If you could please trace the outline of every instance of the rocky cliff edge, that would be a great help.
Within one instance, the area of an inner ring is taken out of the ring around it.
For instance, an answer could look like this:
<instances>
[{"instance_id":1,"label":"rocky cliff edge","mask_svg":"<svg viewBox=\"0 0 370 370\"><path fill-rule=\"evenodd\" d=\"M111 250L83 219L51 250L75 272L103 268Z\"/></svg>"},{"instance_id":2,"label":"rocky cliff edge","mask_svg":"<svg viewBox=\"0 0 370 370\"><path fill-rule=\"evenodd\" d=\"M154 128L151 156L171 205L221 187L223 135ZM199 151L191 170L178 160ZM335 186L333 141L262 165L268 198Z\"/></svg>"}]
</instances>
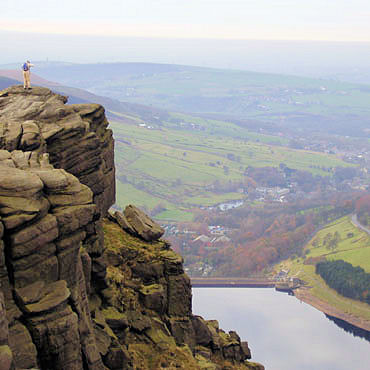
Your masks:
<instances>
[{"instance_id":1,"label":"rocky cliff edge","mask_svg":"<svg viewBox=\"0 0 370 370\"><path fill-rule=\"evenodd\" d=\"M114 143L102 106L94 104L66 105L67 98L37 86L28 92L18 85L0 92L0 369L61 369L65 370L96 369L263 369L261 365L249 363L250 353L247 342L242 342L235 332L226 333L219 328L217 321L206 321L192 314L190 280L184 272L181 257L172 251L167 242L160 239L161 228L135 207L128 207L124 214L107 212L115 200Z\"/></svg>"}]
</instances>

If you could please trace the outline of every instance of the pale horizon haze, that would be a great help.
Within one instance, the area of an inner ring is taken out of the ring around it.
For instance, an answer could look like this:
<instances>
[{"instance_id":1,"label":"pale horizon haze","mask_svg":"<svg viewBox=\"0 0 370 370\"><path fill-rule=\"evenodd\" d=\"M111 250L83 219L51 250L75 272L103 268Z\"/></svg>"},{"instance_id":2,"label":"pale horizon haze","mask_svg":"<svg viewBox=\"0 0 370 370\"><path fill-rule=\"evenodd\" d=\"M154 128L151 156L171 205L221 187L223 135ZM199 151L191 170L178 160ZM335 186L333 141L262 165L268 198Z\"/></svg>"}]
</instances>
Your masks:
<instances>
[{"instance_id":1,"label":"pale horizon haze","mask_svg":"<svg viewBox=\"0 0 370 370\"><path fill-rule=\"evenodd\" d=\"M211 67L241 69L249 69L257 71L322 76L341 73L357 73L363 70L369 74L368 63L370 56L370 2L363 0L313 0L304 2L297 0L185 0L108 0L104 1L40 0L2 0L0 16L0 64L30 60L55 60L81 63L108 62L144 62L189 64Z\"/></svg>"},{"instance_id":2,"label":"pale horizon haze","mask_svg":"<svg viewBox=\"0 0 370 370\"><path fill-rule=\"evenodd\" d=\"M26 32L112 36L183 38L245 39L262 40L305 40L328 41L370 41L370 2L363 0L313 0L309 1L289 0L169 0L108 0L104 1L90 0L75 1L37 0L30 1L20 0L3 0L0 14L0 30Z\"/></svg>"}]
</instances>

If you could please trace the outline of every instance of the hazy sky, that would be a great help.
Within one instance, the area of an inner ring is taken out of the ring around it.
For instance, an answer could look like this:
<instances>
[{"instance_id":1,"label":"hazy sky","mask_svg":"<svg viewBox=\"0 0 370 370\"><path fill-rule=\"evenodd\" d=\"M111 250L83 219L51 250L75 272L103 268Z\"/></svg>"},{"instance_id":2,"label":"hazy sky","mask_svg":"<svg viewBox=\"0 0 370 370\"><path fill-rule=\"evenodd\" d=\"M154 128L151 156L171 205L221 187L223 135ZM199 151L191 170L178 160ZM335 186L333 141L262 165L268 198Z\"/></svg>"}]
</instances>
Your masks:
<instances>
[{"instance_id":1,"label":"hazy sky","mask_svg":"<svg viewBox=\"0 0 370 370\"><path fill-rule=\"evenodd\" d=\"M87 0L1 0L0 31L21 31L44 33L102 35L183 38L211 38L272 40L319 40L342 41L370 41L370 0L364 0Z\"/></svg>"},{"instance_id":2,"label":"hazy sky","mask_svg":"<svg viewBox=\"0 0 370 370\"><path fill-rule=\"evenodd\" d=\"M0 65L29 59L33 61L50 60L77 62L147 62L183 64L315 76L333 76L358 81L370 82L370 0L26 0L0 0Z\"/></svg>"}]
</instances>

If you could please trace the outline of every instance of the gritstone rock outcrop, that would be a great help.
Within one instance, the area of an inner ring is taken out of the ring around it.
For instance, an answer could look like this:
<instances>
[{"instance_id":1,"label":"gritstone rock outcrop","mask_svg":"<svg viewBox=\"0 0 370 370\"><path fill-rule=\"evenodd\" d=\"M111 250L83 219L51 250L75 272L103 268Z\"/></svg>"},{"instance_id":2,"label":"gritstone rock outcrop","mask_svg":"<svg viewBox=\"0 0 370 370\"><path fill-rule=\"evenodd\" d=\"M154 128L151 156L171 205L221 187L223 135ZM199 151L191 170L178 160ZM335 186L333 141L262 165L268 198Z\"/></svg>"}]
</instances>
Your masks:
<instances>
[{"instance_id":1,"label":"gritstone rock outcrop","mask_svg":"<svg viewBox=\"0 0 370 370\"><path fill-rule=\"evenodd\" d=\"M206 321L191 312L191 284L182 267L182 259L170 249L168 243L159 239L164 232L159 226L134 206L128 207L123 214L108 214L108 210L115 201L114 141L102 107L96 104L66 105L67 98L37 86L30 93L19 86L0 91L0 369L61 369L66 370L183 368L188 369L246 369L263 367L246 361L250 356L248 345L234 332L226 333L220 330L216 321Z\"/></svg>"}]
</instances>

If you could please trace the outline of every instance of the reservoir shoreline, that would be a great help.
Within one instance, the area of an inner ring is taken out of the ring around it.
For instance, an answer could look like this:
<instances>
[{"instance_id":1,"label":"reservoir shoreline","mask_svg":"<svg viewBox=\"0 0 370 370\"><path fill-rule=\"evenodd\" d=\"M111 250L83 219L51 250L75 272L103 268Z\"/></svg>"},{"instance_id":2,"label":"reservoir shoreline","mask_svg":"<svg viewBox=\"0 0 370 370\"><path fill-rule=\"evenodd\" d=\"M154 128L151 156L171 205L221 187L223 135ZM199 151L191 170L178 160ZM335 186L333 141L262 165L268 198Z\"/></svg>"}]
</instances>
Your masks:
<instances>
[{"instance_id":1,"label":"reservoir shoreline","mask_svg":"<svg viewBox=\"0 0 370 370\"><path fill-rule=\"evenodd\" d=\"M326 302L321 300L310 293L310 288L303 287L292 290L293 295L299 300L306 303L325 314L342 320L354 326L367 331L370 332L370 321L338 309L332 306ZM197 278L195 277L190 279L193 288L218 288L222 287L231 288L274 288L277 281L267 278L263 279L257 278Z\"/></svg>"},{"instance_id":2,"label":"reservoir shoreline","mask_svg":"<svg viewBox=\"0 0 370 370\"><path fill-rule=\"evenodd\" d=\"M330 305L326 302L321 300L310 293L310 289L305 287L301 287L293 291L294 296L298 299L308 304L317 309L325 314L338 318L352 325L370 332L370 321L365 319L343 311L336 308Z\"/></svg>"}]
</instances>

